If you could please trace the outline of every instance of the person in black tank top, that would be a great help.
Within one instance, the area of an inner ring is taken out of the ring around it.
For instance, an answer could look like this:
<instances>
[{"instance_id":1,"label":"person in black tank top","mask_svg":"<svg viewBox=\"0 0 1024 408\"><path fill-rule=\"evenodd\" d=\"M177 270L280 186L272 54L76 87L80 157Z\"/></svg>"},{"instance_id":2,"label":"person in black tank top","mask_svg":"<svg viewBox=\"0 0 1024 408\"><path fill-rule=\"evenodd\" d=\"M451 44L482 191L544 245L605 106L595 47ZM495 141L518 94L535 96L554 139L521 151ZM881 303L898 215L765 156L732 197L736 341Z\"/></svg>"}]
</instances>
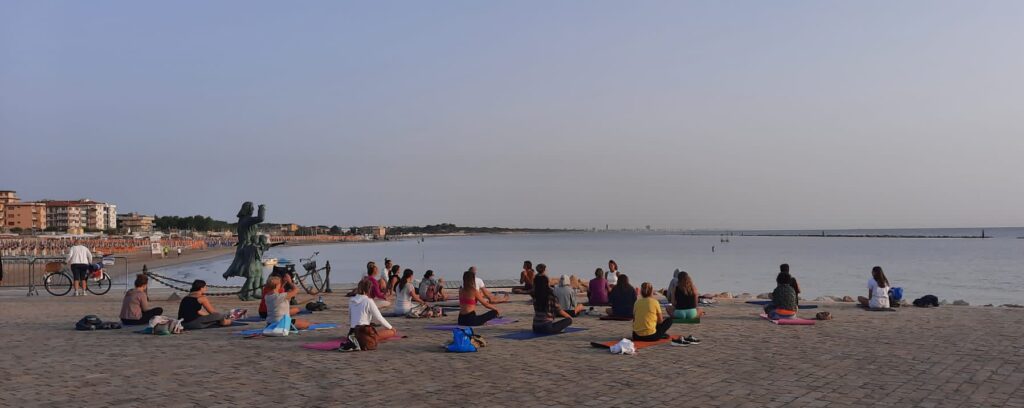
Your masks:
<instances>
[{"instance_id":1,"label":"person in black tank top","mask_svg":"<svg viewBox=\"0 0 1024 408\"><path fill-rule=\"evenodd\" d=\"M205 294L207 290L206 282L202 280L195 280L192 285L189 295L183 298L179 305L178 318L183 320L183 328L187 330L194 330L215 327L231 326L232 321L216 311Z\"/></svg>"}]
</instances>

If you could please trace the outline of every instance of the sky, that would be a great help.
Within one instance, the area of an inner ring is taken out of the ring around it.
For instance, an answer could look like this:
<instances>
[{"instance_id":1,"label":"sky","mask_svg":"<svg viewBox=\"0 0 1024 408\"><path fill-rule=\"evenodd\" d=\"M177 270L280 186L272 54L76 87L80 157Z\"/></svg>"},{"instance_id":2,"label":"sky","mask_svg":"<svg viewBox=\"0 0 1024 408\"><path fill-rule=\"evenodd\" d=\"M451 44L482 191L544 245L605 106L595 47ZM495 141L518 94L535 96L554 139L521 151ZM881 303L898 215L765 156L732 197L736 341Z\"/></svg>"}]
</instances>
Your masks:
<instances>
[{"instance_id":1,"label":"sky","mask_svg":"<svg viewBox=\"0 0 1024 408\"><path fill-rule=\"evenodd\" d=\"M807 228L1024 226L1024 2L1016 1L777 1L557 1L485 2L475 1L301 2L227 1L223 2L9 1L0 2L0 189L15 189L24 200L86 198L118 204L118 210L163 215L203 214L230 221L244 200L268 205L268 222L337 225L419 225L448 222L458 225L575 228Z\"/></svg>"}]
</instances>

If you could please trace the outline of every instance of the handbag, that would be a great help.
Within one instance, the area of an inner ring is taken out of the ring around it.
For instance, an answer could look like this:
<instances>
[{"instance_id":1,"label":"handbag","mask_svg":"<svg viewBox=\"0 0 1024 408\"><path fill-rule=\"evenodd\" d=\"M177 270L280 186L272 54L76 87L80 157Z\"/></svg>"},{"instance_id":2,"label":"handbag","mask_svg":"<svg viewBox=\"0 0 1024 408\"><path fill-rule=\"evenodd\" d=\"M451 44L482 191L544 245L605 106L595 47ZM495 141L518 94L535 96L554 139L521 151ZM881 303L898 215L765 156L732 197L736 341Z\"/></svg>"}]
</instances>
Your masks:
<instances>
[{"instance_id":1,"label":"handbag","mask_svg":"<svg viewBox=\"0 0 1024 408\"><path fill-rule=\"evenodd\" d=\"M378 334L375 327L368 325L360 325L355 328L355 337L360 346L361 350L376 350L378 345Z\"/></svg>"}]
</instances>

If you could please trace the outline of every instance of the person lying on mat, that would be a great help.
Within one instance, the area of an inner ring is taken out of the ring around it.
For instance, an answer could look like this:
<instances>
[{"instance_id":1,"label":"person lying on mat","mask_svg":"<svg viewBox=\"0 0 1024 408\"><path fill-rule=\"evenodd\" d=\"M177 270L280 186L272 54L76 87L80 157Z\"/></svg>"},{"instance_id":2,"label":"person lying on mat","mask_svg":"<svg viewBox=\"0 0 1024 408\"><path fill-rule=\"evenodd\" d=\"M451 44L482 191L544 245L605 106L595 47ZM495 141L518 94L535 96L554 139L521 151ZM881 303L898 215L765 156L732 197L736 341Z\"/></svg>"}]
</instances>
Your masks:
<instances>
[{"instance_id":1,"label":"person lying on mat","mask_svg":"<svg viewBox=\"0 0 1024 408\"><path fill-rule=\"evenodd\" d=\"M284 282L280 276L272 276L268 280L265 286L266 291L264 297L266 301L267 311L266 322L268 326L277 322L287 314L296 314L298 313L298 308L291 308L289 302L298 292L298 287L294 285L286 286ZM304 319L292 318L292 326L299 330L307 329L310 325L309 321ZM293 313L291 309L295 309Z\"/></svg>"},{"instance_id":2,"label":"person lying on mat","mask_svg":"<svg viewBox=\"0 0 1024 408\"><path fill-rule=\"evenodd\" d=\"M684 271L679 271L674 289L670 314L673 318L691 320L699 318L704 315L703 309L697 307L699 300L698 292L693 283L692 279L688 273Z\"/></svg>"},{"instance_id":3,"label":"person lying on mat","mask_svg":"<svg viewBox=\"0 0 1024 408\"><path fill-rule=\"evenodd\" d=\"M641 286L640 292L642 297L636 301L633 310L633 328L632 339L635 341L654 341L662 339L669 338L667 332L672 325L673 321L671 317L664 316L660 304L654 297L654 292L653 285L648 282L644 282ZM621 280L625 276L620 274L620 285L622 284Z\"/></svg>"},{"instance_id":4,"label":"person lying on mat","mask_svg":"<svg viewBox=\"0 0 1024 408\"><path fill-rule=\"evenodd\" d=\"M370 279L365 279L358 284L356 291L356 295L350 299L349 304L350 324L349 339L352 344L359 344L354 339L354 335L358 327L375 324L381 326L376 328L377 338L382 339L393 337L397 332L393 327L382 315L376 303L368 295L372 289L372 284Z\"/></svg>"},{"instance_id":5,"label":"person lying on mat","mask_svg":"<svg viewBox=\"0 0 1024 408\"><path fill-rule=\"evenodd\" d=\"M609 305L609 301L608 297L609 293L609 286L608 282L605 278L605 273L601 268L597 268L595 272L595 278L589 281L589 289L587 293L588 297L588 302L590 306L602 306Z\"/></svg>"},{"instance_id":6,"label":"person lying on mat","mask_svg":"<svg viewBox=\"0 0 1024 408\"><path fill-rule=\"evenodd\" d=\"M518 294L527 294L533 297L533 290L534 280L536 273L533 268L531 261L528 260L523 262L523 271L521 271L520 279L519 282L524 286L512 288L512 292Z\"/></svg>"},{"instance_id":7,"label":"person lying on mat","mask_svg":"<svg viewBox=\"0 0 1024 408\"><path fill-rule=\"evenodd\" d=\"M197 279L192 283L189 294L182 299L179 306L177 317L182 320L182 327L186 330L192 330L203 329L218 326L222 327L231 325L232 321L216 311L206 294L207 290L207 285L205 281Z\"/></svg>"},{"instance_id":8,"label":"person lying on mat","mask_svg":"<svg viewBox=\"0 0 1024 408\"><path fill-rule=\"evenodd\" d=\"M890 285L881 267L876 265L871 272L872 277L868 282L868 297L858 296L858 300L860 304L866 307L874 309L883 308L889 308L890 304L889 295Z\"/></svg>"},{"instance_id":9,"label":"person lying on mat","mask_svg":"<svg viewBox=\"0 0 1024 408\"><path fill-rule=\"evenodd\" d=\"M795 318L798 308L797 295L791 284L792 278L787 270L785 269L778 274L776 280L777 286L772 293L772 302L764 308L766 312L772 320Z\"/></svg>"},{"instance_id":10,"label":"person lying on mat","mask_svg":"<svg viewBox=\"0 0 1024 408\"><path fill-rule=\"evenodd\" d=\"M584 311L584 305L577 302L576 296L576 292L572 286L570 277L567 275L561 275L557 286L553 288L553 292L561 308L569 315L573 317L579 316ZM545 276L545 280L547 280L547 276Z\"/></svg>"},{"instance_id":11,"label":"person lying on mat","mask_svg":"<svg viewBox=\"0 0 1024 408\"><path fill-rule=\"evenodd\" d=\"M150 307L146 291L148 287L148 277L144 274L137 274L134 284L134 289L130 290L126 292L123 300L120 316L122 324L127 325L137 325L148 324L151 318L163 314L163 309L159 307Z\"/></svg>"},{"instance_id":12,"label":"person lying on mat","mask_svg":"<svg viewBox=\"0 0 1024 408\"><path fill-rule=\"evenodd\" d=\"M622 274L618 276L618 283L614 286L609 294L609 302L611 307L607 309L607 314L611 316L620 317L634 317L634 307L637 300L637 291L629 284L629 279L627 275Z\"/></svg>"},{"instance_id":13,"label":"person lying on mat","mask_svg":"<svg viewBox=\"0 0 1024 408\"><path fill-rule=\"evenodd\" d=\"M426 305L425 301L419 297L412 283L412 278L415 272L410 269L405 269L401 278L396 283L393 289L395 295L395 299L393 313L394 316L404 316L412 310L414 301L421 305Z\"/></svg>"},{"instance_id":14,"label":"person lying on mat","mask_svg":"<svg viewBox=\"0 0 1024 408\"><path fill-rule=\"evenodd\" d=\"M572 316L560 307L556 295L549 284L547 275L538 275L535 280L534 295L534 316L532 328L534 333L543 334L553 334L560 333L570 326L573 321ZM560 320L555 321L555 317L560 317ZM537 269L544 265L540 264Z\"/></svg>"},{"instance_id":15,"label":"person lying on mat","mask_svg":"<svg viewBox=\"0 0 1024 408\"><path fill-rule=\"evenodd\" d=\"M431 270L427 270L424 275L420 283L418 290L419 296L425 301L430 302L445 301L447 296L443 293L443 286L444 280L441 278L434 278L434 272Z\"/></svg>"},{"instance_id":16,"label":"person lying on mat","mask_svg":"<svg viewBox=\"0 0 1024 408\"><path fill-rule=\"evenodd\" d=\"M481 277L476 277L475 280L476 288L482 295L485 298L492 304L505 303L509 301L509 296L510 295L506 294L502 297L498 297L492 294L486 287L484 282ZM477 269L475 266L471 266L468 270L473 272L475 277L477 275Z\"/></svg>"},{"instance_id":17,"label":"person lying on mat","mask_svg":"<svg viewBox=\"0 0 1024 408\"><path fill-rule=\"evenodd\" d=\"M458 324L464 326L479 326L500 315L499 309L489 302L485 297L481 291L476 288L477 279L475 273L472 269L464 272L463 279L463 284L459 291L459 302L460 310L458 318ZM476 309L478 303L491 310L481 315L476 315Z\"/></svg>"}]
</instances>

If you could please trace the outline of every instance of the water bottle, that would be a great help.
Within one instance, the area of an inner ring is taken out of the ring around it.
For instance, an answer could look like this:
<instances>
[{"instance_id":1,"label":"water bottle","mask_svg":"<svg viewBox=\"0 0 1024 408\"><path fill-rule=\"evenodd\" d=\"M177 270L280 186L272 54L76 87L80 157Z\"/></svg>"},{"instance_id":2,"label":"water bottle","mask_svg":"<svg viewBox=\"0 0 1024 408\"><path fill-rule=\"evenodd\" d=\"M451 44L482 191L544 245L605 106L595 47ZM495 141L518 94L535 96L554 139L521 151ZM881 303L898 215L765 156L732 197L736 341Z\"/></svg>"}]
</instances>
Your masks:
<instances>
[{"instance_id":1,"label":"water bottle","mask_svg":"<svg viewBox=\"0 0 1024 408\"><path fill-rule=\"evenodd\" d=\"M317 303L323 303L323 298L321 294L319 297L318 295Z\"/></svg>"}]
</instances>

